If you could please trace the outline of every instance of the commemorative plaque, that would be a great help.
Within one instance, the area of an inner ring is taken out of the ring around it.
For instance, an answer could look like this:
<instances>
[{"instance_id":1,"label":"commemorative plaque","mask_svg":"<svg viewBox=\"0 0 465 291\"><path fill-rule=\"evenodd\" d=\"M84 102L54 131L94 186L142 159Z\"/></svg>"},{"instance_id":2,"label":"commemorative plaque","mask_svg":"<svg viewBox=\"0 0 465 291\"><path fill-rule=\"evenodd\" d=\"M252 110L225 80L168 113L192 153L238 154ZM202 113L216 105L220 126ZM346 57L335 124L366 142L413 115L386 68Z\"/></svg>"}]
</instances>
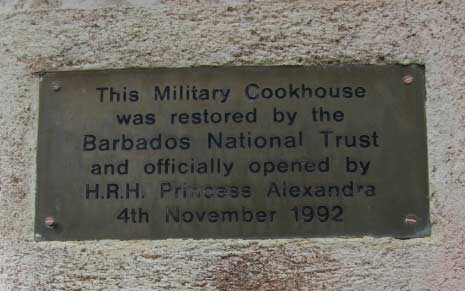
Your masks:
<instances>
[{"instance_id":1,"label":"commemorative plaque","mask_svg":"<svg viewBox=\"0 0 465 291\"><path fill-rule=\"evenodd\" d=\"M403 238L421 237L430 235L425 109L424 67L416 65L324 65L303 67L209 67L60 72L45 73L41 78L40 86L35 233L37 240L143 239L182 238L269 238L383 236Z\"/></svg>"}]
</instances>

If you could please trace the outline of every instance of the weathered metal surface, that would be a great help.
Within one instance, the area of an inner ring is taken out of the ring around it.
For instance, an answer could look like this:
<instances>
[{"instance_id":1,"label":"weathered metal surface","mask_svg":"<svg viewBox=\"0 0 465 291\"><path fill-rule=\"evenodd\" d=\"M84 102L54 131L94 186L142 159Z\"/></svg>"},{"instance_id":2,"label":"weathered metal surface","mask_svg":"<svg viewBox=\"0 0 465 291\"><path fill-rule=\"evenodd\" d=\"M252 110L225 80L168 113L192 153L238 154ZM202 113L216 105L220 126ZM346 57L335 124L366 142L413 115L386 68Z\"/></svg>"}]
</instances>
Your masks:
<instances>
[{"instance_id":1,"label":"weathered metal surface","mask_svg":"<svg viewBox=\"0 0 465 291\"><path fill-rule=\"evenodd\" d=\"M425 109L424 69L420 66L328 65L305 67L211 67L46 73L41 79L37 168L37 186L35 231L37 240L135 239L146 238L237 238L370 236L419 237L430 234Z\"/></svg>"}]
</instances>

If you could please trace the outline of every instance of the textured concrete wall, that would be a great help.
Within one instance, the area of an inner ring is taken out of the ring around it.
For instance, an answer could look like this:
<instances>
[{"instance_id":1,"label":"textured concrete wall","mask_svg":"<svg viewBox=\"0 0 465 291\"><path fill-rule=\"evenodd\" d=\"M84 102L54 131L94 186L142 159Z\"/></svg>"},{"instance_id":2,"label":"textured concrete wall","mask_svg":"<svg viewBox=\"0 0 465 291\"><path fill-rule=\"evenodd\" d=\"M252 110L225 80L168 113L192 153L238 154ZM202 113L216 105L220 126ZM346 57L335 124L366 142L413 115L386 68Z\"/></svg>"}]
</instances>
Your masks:
<instances>
[{"instance_id":1,"label":"textured concrete wall","mask_svg":"<svg viewBox=\"0 0 465 291\"><path fill-rule=\"evenodd\" d=\"M341 1L217 1L213 2L195 1L158 1L0 0L0 290L465 290L465 6L463 0ZM197 240L66 242L33 242L34 187L38 88L38 71L102 68L215 65L266 65L329 63L407 63L411 62L426 64L428 137L433 235L429 238L406 240L362 238L358 239L253 240Z\"/></svg>"}]
</instances>

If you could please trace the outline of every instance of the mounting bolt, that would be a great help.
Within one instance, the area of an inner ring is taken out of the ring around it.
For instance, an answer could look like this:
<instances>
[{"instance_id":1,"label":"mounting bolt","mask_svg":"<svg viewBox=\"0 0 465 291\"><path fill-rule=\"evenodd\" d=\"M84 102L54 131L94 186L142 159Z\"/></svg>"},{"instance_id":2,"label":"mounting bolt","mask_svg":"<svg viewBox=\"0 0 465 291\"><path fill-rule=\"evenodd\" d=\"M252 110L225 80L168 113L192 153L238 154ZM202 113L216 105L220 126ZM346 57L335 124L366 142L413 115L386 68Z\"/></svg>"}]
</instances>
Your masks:
<instances>
[{"instance_id":1,"label":"mounting bolt","mask_svg":"<svg viewBox=\"0 0 465 291\"><path fill-rule=\"evenodd\" d=\"M412 214L409 214L405 217L404 222L407 225L416 225L418 221L418 219L416 215Z\"/></svg>"},{"instance_id":2,"label":"mounting bolt","mask_svg":"<svg viewBox=\"0 0 465 291\"><path fill-rule=\"evenodd\" d=\"M414 79L412 75L406 74L408 75L405 75L402 79L402 80L404 84L409 85L413 83Z\"/></svg>"},{"instance_id":3,"label":"mounting bolt","mask_svg":"<svg viewBox=\"0 0 465 291\"><path fill-rule=\"evenodd\" d=\"M57 81L53 81L51 84L51 86L52 90L56 92L60 90L61 88L61 86L59 82Z\"/></svg>"},{"instance_id":4,"label":"mounting bolt","mask_svg":"<svg viewBox=\"0 0 465 291\"><path fill-rule=\"evenodd\" d=\"M46 226L46 227L50 228L54 228L56 225L56 223L54 218L55 217L49 216L45 218L44 222Z\"/></svg>"}]
</instances>

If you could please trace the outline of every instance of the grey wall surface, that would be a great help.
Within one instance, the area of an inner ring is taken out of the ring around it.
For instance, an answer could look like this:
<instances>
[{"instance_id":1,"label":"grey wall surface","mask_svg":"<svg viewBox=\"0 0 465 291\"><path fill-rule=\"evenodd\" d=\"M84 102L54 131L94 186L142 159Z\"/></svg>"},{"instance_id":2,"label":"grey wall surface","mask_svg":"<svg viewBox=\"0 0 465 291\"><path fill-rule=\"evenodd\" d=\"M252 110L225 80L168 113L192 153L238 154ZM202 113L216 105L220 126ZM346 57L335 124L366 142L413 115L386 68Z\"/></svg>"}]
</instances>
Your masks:
<instances>
[{"instance_id":1,"label":"grey wall surface","mask_svg":"<svg viewBox=\"0 0 465 291\"><path fill-rule=\"evenodd\" d=\"M462 0L374 1L178 1L144 1L0 0L0 191L0 290L465 290L465 4ZM357 239L255 240L177 240L143 241L35 242L33 236L38 85L40 72L51 70L75 70L138 67L183 67L205 65L302 65L320 63L356 63L365 64L420 63L426 66L427 112L432 230L432 237L408 240L363 238Z\"/></svg>"}]
</instances>

